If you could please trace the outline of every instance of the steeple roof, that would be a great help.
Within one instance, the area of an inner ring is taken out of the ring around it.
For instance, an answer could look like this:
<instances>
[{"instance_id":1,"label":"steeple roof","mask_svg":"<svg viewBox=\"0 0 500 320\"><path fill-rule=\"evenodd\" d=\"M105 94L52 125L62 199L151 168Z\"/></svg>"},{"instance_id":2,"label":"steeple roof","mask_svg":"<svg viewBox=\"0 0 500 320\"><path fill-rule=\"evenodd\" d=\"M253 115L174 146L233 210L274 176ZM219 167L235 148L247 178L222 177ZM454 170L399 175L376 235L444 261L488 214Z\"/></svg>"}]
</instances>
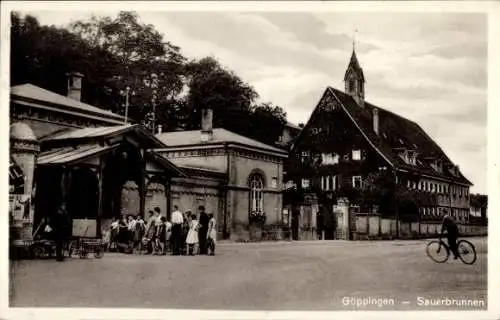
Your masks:
<instances>
[{"instance_id":1,"label":"steeple roof","mask_svg":"<svg viewBox=\"0 0 500 320\"><path fill-rule=\"evenodd\" d=\"M360 76L361 80L364 82L365 80L362 68L361 68L356 55L354 47L353 49L349 64L346 71L344 78L344 81L346 81L348 76L350 72L353 72Z\"/></svg>"}]
</instances>

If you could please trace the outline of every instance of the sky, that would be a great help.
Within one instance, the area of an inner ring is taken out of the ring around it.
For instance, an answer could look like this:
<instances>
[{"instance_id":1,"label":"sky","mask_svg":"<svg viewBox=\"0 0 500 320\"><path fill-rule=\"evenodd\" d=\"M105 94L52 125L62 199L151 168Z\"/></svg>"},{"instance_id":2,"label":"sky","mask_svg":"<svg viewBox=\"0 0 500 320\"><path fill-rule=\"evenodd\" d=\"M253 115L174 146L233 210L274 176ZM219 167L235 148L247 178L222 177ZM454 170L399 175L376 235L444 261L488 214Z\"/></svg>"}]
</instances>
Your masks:
<instances>
[{"instance_id":1,"label":"sky","mask_svg":"<svg viewBox=\"0 0 500 320\"><path fill-rule=\"evenodd\" d=\"M180 47L184 55L189 58L214 57L256 89L262 101L269 101L282 107L291 123L306 123L327 85L344 90L343 77L355 42L357 56L366 78L365 100L417 122L442 148L474 185L471 192L486 193L487 129L487 16L482 13L421 13L341 12L179 12L153 11L137 13L143 22L154 25L170 42ZM43 24L66 26L72 21L89 18L91 14L115 16L111 11L106 13L74 11L68 12L30 11Z\"/></svg>"}]
</instances>

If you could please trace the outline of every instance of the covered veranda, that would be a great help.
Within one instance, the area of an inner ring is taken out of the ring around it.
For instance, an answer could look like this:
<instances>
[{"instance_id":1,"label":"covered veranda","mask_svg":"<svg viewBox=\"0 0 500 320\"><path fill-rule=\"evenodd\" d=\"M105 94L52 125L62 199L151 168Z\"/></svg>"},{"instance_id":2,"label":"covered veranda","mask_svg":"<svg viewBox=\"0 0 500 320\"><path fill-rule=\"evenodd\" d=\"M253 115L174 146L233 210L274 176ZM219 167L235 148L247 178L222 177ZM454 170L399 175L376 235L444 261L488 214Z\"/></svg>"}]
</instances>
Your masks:
<instances>
[{"instance_id":1,"label":"covered veranda","mask_svg":"<svg viewBox=\"0 0 500 320\"><path fill-rule=\"evenodd\" d=\"M41 141L41 152L38 157L35 172L35 204L34 227L38 226L43 217L49 217L56 212L60 206L64 204L73 221L73 234L75 230L75 221L91 221L92 230L85 230L87 237L100 237L102 232L108 225L113 217L124 215L144 216L147 208L159 207L164 215L168 216L170 211L170 182L172 177L184 176L183 172L173 164L149 149L162 148L164 144L139 125L125 125L119 126L78 129L64 132L48 137Z\"/></svg>"}]
</instances>

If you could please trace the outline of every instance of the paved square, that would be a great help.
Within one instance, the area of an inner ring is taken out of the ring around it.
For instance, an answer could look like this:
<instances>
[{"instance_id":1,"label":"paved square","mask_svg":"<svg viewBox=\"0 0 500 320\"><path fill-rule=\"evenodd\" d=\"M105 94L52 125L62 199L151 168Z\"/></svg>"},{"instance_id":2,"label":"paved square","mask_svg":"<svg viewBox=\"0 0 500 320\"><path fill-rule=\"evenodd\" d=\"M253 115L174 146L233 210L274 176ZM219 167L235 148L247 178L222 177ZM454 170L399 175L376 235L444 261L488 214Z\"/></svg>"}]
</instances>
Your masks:
<instances>
[{"instance_id":1,"label":"paved square","mask_svg":"<svg viewBox=\"0 0 500 320\"><path fill-rule=\"evenodd\" d=\"M478 259L472 267L450 259L447 263L438 264L430 260L425 253L426 240L353 242L338 241L292 242L249 244L225 243L218 246L216 256L177 257L106 254L102 260L91 258L84 260L74 258L61 263L51 260L17 261L11 263L13 268L11 307L108 307L207 309L270 310L343 310L360 309L364 310L413 309L441 310L446 308L465 309L460 307L424 307L419 305L418 296L427 299L479 299L487 306L487 238L468 239L474 243L478 252ZM365 305L353 306L348 298L363 299Z\"/></svg>"}]
</instances>

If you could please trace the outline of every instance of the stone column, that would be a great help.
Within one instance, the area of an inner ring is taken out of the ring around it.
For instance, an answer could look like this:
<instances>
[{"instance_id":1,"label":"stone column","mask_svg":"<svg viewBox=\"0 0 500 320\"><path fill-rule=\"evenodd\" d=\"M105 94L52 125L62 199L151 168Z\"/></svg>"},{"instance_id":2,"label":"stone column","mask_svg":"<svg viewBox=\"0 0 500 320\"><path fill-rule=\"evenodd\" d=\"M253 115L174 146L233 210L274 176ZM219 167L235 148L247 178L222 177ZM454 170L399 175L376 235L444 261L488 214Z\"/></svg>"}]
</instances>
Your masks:
<instances>
[{"instance_id":1,"label":"stone column","mask_svg":"<svg viewBox=\"0 0 500 320\"><path fill-rule=\"evenodd\" d=\"M12 229L13 233L11 235L15 243L23 240L27 240L31 239L33 230L33 213L34 189L34 175L37 156L40 150L38 141L29 125L23 122L18 122L10 125L10 153L12 157L23 171L24 181L23 199L22 201L24 206L28 206L23 210L29 210L29 215L23 214L22 219L14 219Z\"/></svg>"},{"instance_id":2,"label":"stone column","mask_svg":"<svg viewBox=\"0 0 500 320\"><path fill-rule=\"evenodd\" d=\"M338 224L337 227L337 231L339 235L339 238L346 240L349 240L349 203L348 199L344 198L340 198L337 200L337 204L334 208L336 209L334 209L337 214L337 220Z\"/></svg>"}]
</instances>

